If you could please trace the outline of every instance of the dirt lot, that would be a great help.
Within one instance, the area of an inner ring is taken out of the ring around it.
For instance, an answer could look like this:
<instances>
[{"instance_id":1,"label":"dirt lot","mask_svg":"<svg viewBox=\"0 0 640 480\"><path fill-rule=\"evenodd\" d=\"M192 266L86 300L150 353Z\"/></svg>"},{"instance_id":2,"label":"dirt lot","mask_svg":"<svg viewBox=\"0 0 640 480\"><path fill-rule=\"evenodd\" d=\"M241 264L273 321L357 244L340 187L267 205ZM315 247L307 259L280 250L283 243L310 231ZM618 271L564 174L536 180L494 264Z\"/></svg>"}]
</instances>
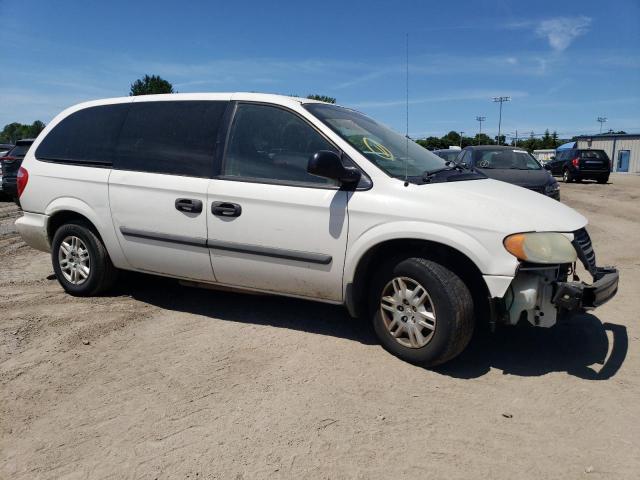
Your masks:
<instances>
[{"instance_id":1,"label":"dirt lot","mask_svg":"<svg viewBox=\"0 0 640 480\"><path fill-rule=\"evenodd\" d=\"M351 320L341 308L288 299L215 292L181 287L174 281L131 274L113 296L81 300L64 294L53 276L48 255L26 248L12 227L19 210L7 202L0 205L0 479L59 478L450 478L638 478L640 467L640 325L640 177L614 175L609 186L592 183L562 185L563 200L589 217L599 264L616 264L621 270L621 290L613 302L552 329L500 329L494 336L478 336L464 355L436 372L418 368L392 357L377 345L366 322Z\"/></svg>"}]
</instances>

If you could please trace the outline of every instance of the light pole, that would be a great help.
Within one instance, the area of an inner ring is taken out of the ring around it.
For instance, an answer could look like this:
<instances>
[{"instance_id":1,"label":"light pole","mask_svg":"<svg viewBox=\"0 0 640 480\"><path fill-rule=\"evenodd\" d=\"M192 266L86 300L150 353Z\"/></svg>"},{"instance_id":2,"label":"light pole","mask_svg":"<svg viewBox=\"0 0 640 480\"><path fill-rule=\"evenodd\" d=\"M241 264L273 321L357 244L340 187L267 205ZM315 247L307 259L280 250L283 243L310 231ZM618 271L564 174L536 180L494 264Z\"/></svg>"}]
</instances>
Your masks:
<instances>
[{"instance_id":1,"label":"light pole","mask_svg":"<svg viewBox=\"0 0 640 480\"><path fill-rule=\"evenodd\" d=\"M511 97L507 96L500 96L496 97L493 97L493 102L498 102L500 103L499 114L499 127L498 136L497 140L499 145L501 144L501 120L502 104L511 100Z\"/></svg>"},{"instance_id":2,"label":"light pole","mask_svg":"<svg viewBox=\"0 0 640 480\"><path fill-rule=\"evenodd\" d=\"M460 143L459 145L461 149L462 147L462 137L464 133L465 132L461 131L459 132L460 138Z\"/></svg>"},{"instance_id":3,"label":"light pole","mask_svg":"<svg viewBox=\"0 0 640 480\"><path fill-rule=\"evenodd\" d=\"M607 117L597 117L597 120L600 124L600 134L602 134L602 131L603 123L607 122Z\"/></svg>"},{"instance_id":4,"label":"light pole","mask_svg":"<svg viewBox=\"0 0 640 480\"><path fill-rule=\"evenodd\" d=\"M482 122L486 120L486 117L484 116L476 116L475 120L479 122L479 130L478 135L479 137L481 135L482 131ZM480 142L480 138L478 137L478 143Z\"/></svg>"}]
</instances>

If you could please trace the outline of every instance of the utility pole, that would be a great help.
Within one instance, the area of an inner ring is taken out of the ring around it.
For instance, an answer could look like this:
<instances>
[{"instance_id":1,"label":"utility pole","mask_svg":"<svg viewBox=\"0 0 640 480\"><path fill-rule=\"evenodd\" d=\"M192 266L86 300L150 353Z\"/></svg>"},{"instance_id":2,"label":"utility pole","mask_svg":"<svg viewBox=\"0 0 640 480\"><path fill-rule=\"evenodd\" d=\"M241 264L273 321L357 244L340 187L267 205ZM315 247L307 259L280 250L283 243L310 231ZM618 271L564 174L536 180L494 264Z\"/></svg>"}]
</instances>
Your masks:
<instances>
[{"instance_id":1,"label":"utility pole","mask_svg":"<svg viewBox=\"0 0 640 480\"><path fill-rule=\"evenodd\" d=\"M459 132L460 138L460 148L462 148L462 137L464 132L462 131Z\"/></svg>"},{"instance_id":2,"label":"utility pole","mask_svg":"<svg viewBox=\"0 0 640 480\"><path fill-rule=\"evenodd\" d=\"M500 103L499 112L499 127L498 136L497 141L498 139L498 145L502 144L501 143L501 120L502 108L502 104L511 100L511 96L500 96L496 97L493 97L493 102L495 102Z\"/></svg>"},{"instance_id":3,"label":"utility pole","mask_svg":"<svg viewBox=\"0 0 640 480\"><path fill-rule=\"evenodd\" d=\"M476 116L475 118L479 123L479 130L478 135L479 137L482 133L482 122L486 120L486 117L484 116ZM480 143L480 139L478 137L478 143Z\"/></svg>"},{"instance_id":4,"label":"utility pole","mask_svg":"<svg viewBox=\"0 0 640 480\"><path fill-rule=\"evenodd\" d=\"M600 134L602 134L602 131L603 123L607 122L607 117L597 117L597 120L600 124Z\"/></svg>"},{"instance_id":5,"label":"utility pole","mask_svg":"<svg viewBox=\"0 0 640 480\"><path fill-rule=\"evenodd\" d=\"M518 137L518 131L516 128L515 133L515 147L517 147Z\"/></svg>"}]
</instances>

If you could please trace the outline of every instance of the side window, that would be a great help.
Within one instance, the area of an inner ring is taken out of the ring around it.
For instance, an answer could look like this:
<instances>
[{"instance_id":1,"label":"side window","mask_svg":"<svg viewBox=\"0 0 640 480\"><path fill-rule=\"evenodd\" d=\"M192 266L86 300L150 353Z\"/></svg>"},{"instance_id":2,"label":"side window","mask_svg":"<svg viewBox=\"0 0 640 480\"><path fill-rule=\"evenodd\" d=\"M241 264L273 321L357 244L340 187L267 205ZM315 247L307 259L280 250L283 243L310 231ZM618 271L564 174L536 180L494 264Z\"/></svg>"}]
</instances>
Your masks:
<instances>
[{"instance_id":1,"label":"side window","mask_svg":"<svg viewBox=\"0 0 640 480\"><path fill-rule=\"evenodd\" d=\"M309 157L319 150L337 150L331 144L300 117L283 109L272 106L248 104L239 104L236 111L228 143L222 175L229 177L236 177L281 182L336 185L334 181L309 174L306 170Z\"/></svg>"},{"instance_id":2,"label":"side window","mask_svg":"<svg viewBox=\"0 0 640 480\"><path fill-rule=\"evenodd\" d=\"M85 108L71 114L58 123L41 142L36 151L36 158L53 162L70 163L95 164L101 166L112 166L117 138L128 110L130 104L116 104Z\"/></svg>"},{"instance_id":3,"label":"side window","mask_svg":"<svg viewBox=\"0 0 640 480\"><path fill-rule=\"evenodd\" d=\"M228 102L220 101L162 101L133 103L122 129L119 140L114 165L115 169L209 178L213 171L213 163L218 131Z\"/></svg>"},{"instance_id":4,"label":"side window","mask_svg":"<svg viewBox=\"0 0 640 480\"><path fill-rule=\"evenodd\" d=\"M465 150L461 155L459 154L457 158L457 162L459 163L463 163L467 165L469 165L471 161L471 151L469 150Z\"/></svg>"}]
</instances>

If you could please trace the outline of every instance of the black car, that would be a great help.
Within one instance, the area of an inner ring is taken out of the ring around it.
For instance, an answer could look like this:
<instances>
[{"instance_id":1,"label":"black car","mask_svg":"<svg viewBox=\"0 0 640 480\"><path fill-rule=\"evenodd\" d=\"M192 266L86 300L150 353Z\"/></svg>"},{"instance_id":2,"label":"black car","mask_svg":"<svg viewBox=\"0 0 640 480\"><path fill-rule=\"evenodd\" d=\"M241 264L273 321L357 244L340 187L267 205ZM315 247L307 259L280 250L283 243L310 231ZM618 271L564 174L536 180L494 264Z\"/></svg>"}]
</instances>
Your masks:
<instances>
[{"instance_id":1,"label":"black car","mask_svg":"<svg viewBox=\"0 0 640 480\"><path fill-rule=\"evenodd\" d=\"M585 179L591 179L595 180L599 183L608 183L611 166L610 157L602 150L580 149L567 149L558 151L555 158L546 164L550 168L552 175L562 176L564 182L568 183L574 181L579 181Z\"/></svg>"},{"instance_id":2,"label":"black car","mask_svg":"<svg viewBox=\"0 0 640 480\"><path fill-rule=\"evenodd\" d=\"M444 159L448 161L454 162L460 153L461 151L457 149L440 149L436 150L433 150L432 153L433 153Z\"/></svg>"},{"instance_id":3,"label":"black car","mask_svg":"<svg viewBox=\"0 0 640 480\"><path fill-rule=\"evenodd\" d=\"M17 197L17 174L23 159L34 140L35 139L23 139L17 141L15 146L4 156L0 157L1 169L2 170L1 177L2 193L13 198Z\"/></svg>"},{"instance_id":4,"label":"black car","mask_svg":"<svg viewBox=\"0 0 640 480\"><path fill-rule=\"evenodd\" d=\"M516 147L504 146L486 145L484 146L469 146L464 148L457 161L480 171L490 178L507 182L535 191L560 201L559 185L547 169L543 167L529 152Z\"/></svg>"},{"instance_id":5,"label":"black car","mask_svg":"<svg viewBox=\"0 0 640 480\"><path fill-rule=\"evenodd\" d=\"M6 144L0 143L0 157L4 156L7 152L13 148L15 146L12 144Z\"/></svg>"}]
</instances>

